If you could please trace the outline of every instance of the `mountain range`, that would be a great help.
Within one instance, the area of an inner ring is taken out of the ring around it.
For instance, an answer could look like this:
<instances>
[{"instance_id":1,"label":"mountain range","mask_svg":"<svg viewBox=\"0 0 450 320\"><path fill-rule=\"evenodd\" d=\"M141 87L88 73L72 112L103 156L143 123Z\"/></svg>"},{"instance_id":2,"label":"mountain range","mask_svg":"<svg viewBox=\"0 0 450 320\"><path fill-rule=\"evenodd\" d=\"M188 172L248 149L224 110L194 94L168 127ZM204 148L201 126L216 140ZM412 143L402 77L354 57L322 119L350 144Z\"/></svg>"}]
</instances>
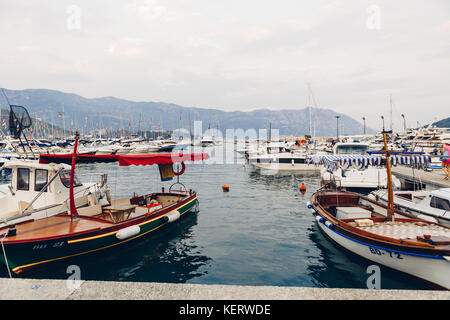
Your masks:
<instances>
[{"instance_id":1,"label":"mountain range","mask_svg":"<svg viewBox=\"0 0 450 320\"><path fill-rule=\"evenodd\" d=\"M435 122L431 124L434 126L442 128L450 128L450 117L443 119Z\"/></svg>"},{"instance_id":2,"label":"mountain range","mask_svg":"<svg viewBox=\"0 0 450 320\"><path fill-rule=\"evenodd\" d=\"M136 132L144 130L158 129L171 130L184 127L189 131L195 121L202 121L202 131L211 128L217 128L224 133L226 129L241 129L245 131L249 129L278 129L280 135L288 135L301 136L310 133L310 109L311 113L312 132L313 136L336 136L336 127L339 122L339 134L363 134L363 124L344 114L340 114L330 109L307 107L295 110L291 109L279 110L260 109L246 112L240 111L224 111L216 109L185 107L173 103L157 102L138 102L112 97L86 98L76 94L44 89L4 90L10 104L21 105L28 109L30 116L66 129L72 128L82 130L86 125L87 132L98 129L116 130L123 127L126 131ZM0 100L0 106L4 109L10 109L4 95ZM375 133L372 129L366 127L366 133Z\"/></svg>"}]
</instances>

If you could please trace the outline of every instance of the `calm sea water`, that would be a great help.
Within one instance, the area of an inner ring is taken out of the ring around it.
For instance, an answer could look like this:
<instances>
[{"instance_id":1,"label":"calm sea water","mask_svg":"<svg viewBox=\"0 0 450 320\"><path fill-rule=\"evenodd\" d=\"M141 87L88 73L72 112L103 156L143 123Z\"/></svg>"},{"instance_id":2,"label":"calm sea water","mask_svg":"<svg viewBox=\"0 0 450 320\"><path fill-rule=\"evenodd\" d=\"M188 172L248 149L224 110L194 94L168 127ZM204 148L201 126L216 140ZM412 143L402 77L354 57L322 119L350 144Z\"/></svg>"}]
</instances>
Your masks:
<instances>
[{"instance_id":1,"label":"calm sea water","mask_svg":"<svg viewBox=\"0 0 450 320\"><path fill-rule=\"evenodd\" d=\"M371 263L344 251L334 245L321 234L306 204L320 183L318 174L281 174L269 175L242 163L226 164L187 164L186 172L180 179L187 187L197 190L201 211L184 218L167 228L158 231L145 240L106 251L74 258L50 266L19 277L64 279L68 278L67 267L71 265L79 265L82 280L158 282L213 284L294 286L343 288L367 288L366 281L370 275L366 272ZM161 183L157 166L120 167L116 164L82 164L77 166L79 175L83 182L98 181L100 173L108 173L108 181L113 197L131 196L135 192L139 194L160 190L162 186L168 188L172 182ZM409 276L381 267L381 289L430 289L427 285ZM297 188L303 182L307 187L306 194L301 194ZM230 192L224 193L220 187L225 183L229 184ZM6 268L0 266L0 276L7 277Z\"/></svg>"}]
</instances>

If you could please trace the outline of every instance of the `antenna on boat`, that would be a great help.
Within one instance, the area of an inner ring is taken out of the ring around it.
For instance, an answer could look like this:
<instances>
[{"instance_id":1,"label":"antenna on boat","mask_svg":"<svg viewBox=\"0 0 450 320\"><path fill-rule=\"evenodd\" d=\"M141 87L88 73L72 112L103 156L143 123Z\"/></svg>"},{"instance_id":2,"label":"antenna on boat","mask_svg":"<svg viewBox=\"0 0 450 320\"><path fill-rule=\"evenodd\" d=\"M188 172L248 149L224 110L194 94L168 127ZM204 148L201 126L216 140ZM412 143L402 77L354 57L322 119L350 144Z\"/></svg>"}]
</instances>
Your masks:
<instances>
[{"instance_id":1,"label":"antenna on boat","mask_svg":"<svg viewBox=\"0 0 450 320\"><path fill-rule=\"evenodd\" d=\"M26 136L23 132L23 130L32 127L32 121L26 108L22 106L15 105L11 105L2 87L2 92L5 97L8 104L10 108L9 123L9 128L10 134L13 138L17 139L18 138L21 144L24 151L25 156L27 156L27 152L20 136L22 133L25 139L26 144L29 148L32 154L34 159L37 159L32 149Z\"/></svg>"}]
</instances>

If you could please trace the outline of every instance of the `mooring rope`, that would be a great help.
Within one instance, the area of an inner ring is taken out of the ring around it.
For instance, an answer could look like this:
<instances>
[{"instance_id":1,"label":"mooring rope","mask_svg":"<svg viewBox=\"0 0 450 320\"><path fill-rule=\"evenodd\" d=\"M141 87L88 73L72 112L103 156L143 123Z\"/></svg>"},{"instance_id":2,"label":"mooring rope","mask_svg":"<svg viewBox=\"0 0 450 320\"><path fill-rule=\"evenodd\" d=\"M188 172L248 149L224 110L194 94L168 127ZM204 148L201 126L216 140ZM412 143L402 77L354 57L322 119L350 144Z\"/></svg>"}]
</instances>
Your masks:
<instances>
[{"instance_id":1,"label":"mooring rope","mask_svg":"<svg viewBox=\"0 0 450 320\"><path fill-rule=\"evenodd\" d=\"M3 244L5 238L6 238L7 233L5 233L1 241L2 249L5 261L6 266L8 271L9 277L12 278L11 272L9 266L7 258L6 253L4 246L4 242Z\"/></svg>"}]
</instances>

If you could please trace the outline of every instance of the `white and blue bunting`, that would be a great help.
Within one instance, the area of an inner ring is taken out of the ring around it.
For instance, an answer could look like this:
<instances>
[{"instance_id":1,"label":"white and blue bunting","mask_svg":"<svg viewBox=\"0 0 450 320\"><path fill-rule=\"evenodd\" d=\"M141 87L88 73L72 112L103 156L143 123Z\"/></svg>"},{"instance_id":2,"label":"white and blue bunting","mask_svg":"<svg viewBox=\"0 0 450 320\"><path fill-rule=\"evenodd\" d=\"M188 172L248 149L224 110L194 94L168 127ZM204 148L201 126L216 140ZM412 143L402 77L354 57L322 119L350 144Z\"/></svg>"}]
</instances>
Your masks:
<instances>
[{"instance_id":1,"label":"white and blue bunting","mask_svg":"<svg viewBox=\"0 0 450 320\"><path fill-rule=\"evenodd\" d=\"M313 155L307 157L307 163L311 163L317 166L322 164L330 171L335 171L339 167L347 168L352 167L360 169L364 169L369 166L380 166L384 157L380 155ZM431 162L431 156L427 155L390 155L391 166L402 165L416 167L420 165L425 165Z\"/></svg>"}]
</instances>

